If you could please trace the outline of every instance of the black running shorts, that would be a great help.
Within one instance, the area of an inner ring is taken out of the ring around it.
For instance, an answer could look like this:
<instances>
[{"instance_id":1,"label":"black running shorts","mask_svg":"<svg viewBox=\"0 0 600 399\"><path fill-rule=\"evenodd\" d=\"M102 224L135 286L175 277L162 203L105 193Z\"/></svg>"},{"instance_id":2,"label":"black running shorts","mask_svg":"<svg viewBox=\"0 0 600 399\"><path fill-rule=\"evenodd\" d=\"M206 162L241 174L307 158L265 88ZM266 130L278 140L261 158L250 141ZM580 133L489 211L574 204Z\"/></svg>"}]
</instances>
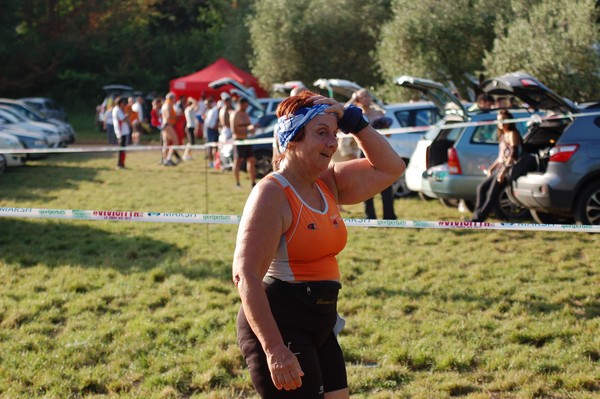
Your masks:
<instances>
[{"instance_id":1,"label":"black running shorts","mask_svg":"<svg viewBox=\"0 0 600 399\"><path fill-rule=\"evenodd\" d=\"M239 346L248 366L254 387L263 399L280 398L323 399L324 393L343 389L348 386L344 358L333 329L337 319L336 301L339 283L324 282L292 284L276 280L264 286L271 309L285 343L296 354L304 374L301 387L290 391L278 390L273 383L262 346L250 327L242 308L239 312L237 323ZM333 289L320 284L337 284Z\"/></svg>"}]
</instances>

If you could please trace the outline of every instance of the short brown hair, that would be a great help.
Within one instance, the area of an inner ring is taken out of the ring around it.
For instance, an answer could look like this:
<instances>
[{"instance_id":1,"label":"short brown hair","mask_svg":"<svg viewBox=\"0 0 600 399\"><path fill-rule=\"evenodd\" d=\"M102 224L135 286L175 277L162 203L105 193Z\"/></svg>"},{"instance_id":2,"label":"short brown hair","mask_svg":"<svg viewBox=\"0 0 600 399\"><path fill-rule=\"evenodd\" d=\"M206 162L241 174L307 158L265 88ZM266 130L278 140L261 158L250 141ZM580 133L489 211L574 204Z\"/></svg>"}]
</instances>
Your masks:
<instances>
[{"instance_id":1,"label":"short brown hair","mask_svg":"<svg viewBox=\"0 0 600 399\"><path fill-rule=\"evenodd\" d=\"M289 97L283 100L278 106L276 112L277 117L294 114L298 109L305 107L309 107L314 104L308 99L319 94L306 90L298 94L298 95Z\"/></svg>"}]
</instances>

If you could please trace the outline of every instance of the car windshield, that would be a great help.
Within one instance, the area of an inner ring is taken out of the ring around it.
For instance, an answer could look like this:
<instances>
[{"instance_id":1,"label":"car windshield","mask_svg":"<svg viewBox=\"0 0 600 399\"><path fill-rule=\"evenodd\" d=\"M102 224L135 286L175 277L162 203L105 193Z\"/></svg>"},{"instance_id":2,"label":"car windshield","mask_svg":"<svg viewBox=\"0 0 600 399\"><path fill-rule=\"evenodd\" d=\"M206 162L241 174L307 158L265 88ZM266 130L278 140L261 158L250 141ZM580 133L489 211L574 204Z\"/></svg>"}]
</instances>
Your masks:
<instances>
[{"instance_id":1,"label":"car windshield","mask_svg":"<svg viewBox=\"0 0 600 399\"><path fill-rule=\"evenodd\" d=\"M10 112L6 110L0 110L0 112L3 116L4 117L12 123L17 123L26 121L23 118Z\"/></svg>"},{"instance_id":2,"label":"car windshield","mask_svg":"<svg viewBox=\"0 0 600 399\"><path fill-rule=\"evenodd\" d=\"M40 103L29 101L25 101L25 103L31 107L36 109L37 110L41 112L42 108L42 104Z\"/></svg>"},{"instance_id":3,"label":"car windshield","mask_svg":"<svg viewBox=\"0 0 600 399\"><path fill-rule=\"evenodd\" d=\"M0 123L5 124L10 124L15 123L9 119L2 114L0 112Z\"/></svg>"},{"instance_id":4,"label":"car windshield","mask_svg":"<svg viewBox=\"0 0 600 399\"><path fill-rule=\"evenodd\" d=\"M26 119L30 119L37 122L43 122L46 120L44 116L37 111L28 106L20 104L14 104L5 104L12 109L19 113L20 115L25 117Z\"/></svg>"}]
</instances>

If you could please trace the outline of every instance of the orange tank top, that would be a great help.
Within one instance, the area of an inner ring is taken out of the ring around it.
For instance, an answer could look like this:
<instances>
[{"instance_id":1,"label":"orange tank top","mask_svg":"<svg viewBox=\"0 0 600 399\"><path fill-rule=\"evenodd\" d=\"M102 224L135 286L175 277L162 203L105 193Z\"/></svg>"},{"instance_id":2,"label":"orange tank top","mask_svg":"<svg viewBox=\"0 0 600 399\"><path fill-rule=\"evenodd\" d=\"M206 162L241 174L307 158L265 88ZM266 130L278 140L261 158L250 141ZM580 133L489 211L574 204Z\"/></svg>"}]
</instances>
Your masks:
<instances>
[{"instance_id":1,"label":"orange tank top","mask_svg":"<svg viewBox=\"0 0 600 399\"><path fill-rule=\"evenodd\" d=\"M274 172L267 176L276 181L283 189L292 211L292 224L286 233L281 237L276 254L268 270L266 275L285 281L315 281L332 280L339 281L340 275L336 256L345 246L347 239L347 231L338 209L337 204L330 190L323 181L317 179L317 185L326 206L323 211L312 208L302 200L294 188L281 174Z\"/></svg>"},{"instance_id":2,"label":"orange tank top","mask_svg":"<svg viewBox=\"0 0 600 399\"><path fill-rule=\"evenodd\" d=\"M172 103L169 102L168 108L169 114L167 122L167 124L171 125L175 125L177 122L177 114Z\"/></svg>"}]
</instances>

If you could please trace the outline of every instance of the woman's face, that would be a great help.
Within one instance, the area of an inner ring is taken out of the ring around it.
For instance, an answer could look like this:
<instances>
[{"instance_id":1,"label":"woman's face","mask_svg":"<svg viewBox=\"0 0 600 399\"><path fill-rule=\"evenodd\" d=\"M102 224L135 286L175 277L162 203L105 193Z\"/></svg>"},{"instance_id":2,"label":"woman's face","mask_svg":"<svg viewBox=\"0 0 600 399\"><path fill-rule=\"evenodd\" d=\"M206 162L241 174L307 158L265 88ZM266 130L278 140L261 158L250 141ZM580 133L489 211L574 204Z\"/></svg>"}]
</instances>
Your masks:
<instances>
[{"instance_id":1,"label":"woman's face","mask_svg":"<svg viewBox=\"0 0 600 399\"><path fill-rule=\"evenodd\" d=\"M324 170L328 167L332 157L337 148L336 134L338 129L338 122L335 114L320 114L306 124L304 138L301 142L294 142L295 152L302 158L307 160L309 164Z\"/></svg>"},{"instance_id":2,"label":"woman's face","mask_svg":"<svg viewBox=\"0 0 600 399\"><path fill-rule=\"evenodd\" d=\"M371 103L371 98L368 92L362 92L358 94L357 98L361 105L362 104L364 106L369 106Z\"/></svg>"},{"instance_id":3,"label":"woman's face","mask_svg":"<svg viewBox=\"0 0 600 399\"><path fill-rule=\"evenodd\" d=\"M507 118L501 117L503 116L498 116L497 121L497 125L499 129L505 131L507 130L509 126L507 123L503 123L503 121Z\"/></svg>"}]
</instances>

